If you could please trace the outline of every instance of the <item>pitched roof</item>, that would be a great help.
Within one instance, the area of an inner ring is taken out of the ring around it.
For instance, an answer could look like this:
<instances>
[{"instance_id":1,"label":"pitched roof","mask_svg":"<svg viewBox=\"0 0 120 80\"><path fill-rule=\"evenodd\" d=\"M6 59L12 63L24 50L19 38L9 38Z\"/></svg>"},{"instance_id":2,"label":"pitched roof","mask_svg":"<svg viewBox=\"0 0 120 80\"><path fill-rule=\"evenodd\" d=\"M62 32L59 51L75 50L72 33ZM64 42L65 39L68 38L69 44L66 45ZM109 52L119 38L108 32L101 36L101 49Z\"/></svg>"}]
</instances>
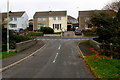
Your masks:
<instances>
[{"instance_id":1,"label":"pitched roof","mask_svg":"<svg viewBox=\"0 0 120 80\"><path fill-rule=\"evenodd\" d=\"M67 18L68 20L72 19L77 20L77 19L73 17L68 15Z\"/></svg>"},{"instance_id":2,"label":"pitched roof","mask_svg":"<svg viewBox=\"0 0 120 80\"><path fill-rule=\"evenodd\" d=\"M66 16L67 15L67 11L46 11L44 12L36 12L34 16L35 17L42 17L55 16Z\"/></svg>"},{"instance_id":3,"label":"pitched roof","mask_svg":"<svg viewBox=\"0 0 120 80\"><path fill-rule=\"evenodd\" d=\"M113 15L117 14L116 13L115 11L111 10L89 10L87 11L79 11L79 15L86 15L90 16L90 14L96 13L103 12Z\"/></svg>"},{"instance_id":4,"label":"pitched roof","mask_svg":"<svg viewBox=\"0 0 120 80\"><path fill-rule=\"evenodd\" d=\"M26 12L24 11L20 12L9 12L9 15L13 17L20 17ZM2 17L5 18L7 17L7 13L5 12L6 13L2 13Z\"/></svg>"}]
</instances>

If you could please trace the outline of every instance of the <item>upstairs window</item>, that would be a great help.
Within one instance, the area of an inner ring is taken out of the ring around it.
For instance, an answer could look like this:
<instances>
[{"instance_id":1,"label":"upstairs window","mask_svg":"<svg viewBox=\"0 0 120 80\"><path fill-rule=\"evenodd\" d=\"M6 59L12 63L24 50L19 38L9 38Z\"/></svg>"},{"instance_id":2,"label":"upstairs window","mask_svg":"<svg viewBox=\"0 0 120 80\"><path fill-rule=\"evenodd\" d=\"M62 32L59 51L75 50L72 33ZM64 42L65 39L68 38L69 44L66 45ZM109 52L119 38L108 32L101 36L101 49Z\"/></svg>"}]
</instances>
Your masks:
<instances>
[{"instance_id":1,"label":"upstairs window","mask_svg":"<svg viewBox=\"0 0 120 80\"><path fill-rule=\"evenodd\" d=\"M56 20L56 17L53 17L53 20Z\"/></svg>"},{"instance_id":2,"label":"upstairs window","mask_svg":"<svg viewBox=\"0 0 120 80\"><path fill-rule=\"evenodd\" d=\"M17 21L17 17L14 17L14 21Z\"/></svg>"},{"instance_id":3,"label":"upstairs window","mask_svg":"<svg viewBox=\"0 0 120 80\"><path fill-rule=\"evenodd\" d=\"M59 15L58 20L61 20L61 17Z\"/></svg>"},{"instance_id":4,"label":"upstairs window","mask_svg":"<svg viewBox=\"0 0 120 80\"><path fill-rule=\"evenodd\" d=\"M38 21L46 21L46 18L38 18L37 22Z\"/></svg>"}]
</instances>

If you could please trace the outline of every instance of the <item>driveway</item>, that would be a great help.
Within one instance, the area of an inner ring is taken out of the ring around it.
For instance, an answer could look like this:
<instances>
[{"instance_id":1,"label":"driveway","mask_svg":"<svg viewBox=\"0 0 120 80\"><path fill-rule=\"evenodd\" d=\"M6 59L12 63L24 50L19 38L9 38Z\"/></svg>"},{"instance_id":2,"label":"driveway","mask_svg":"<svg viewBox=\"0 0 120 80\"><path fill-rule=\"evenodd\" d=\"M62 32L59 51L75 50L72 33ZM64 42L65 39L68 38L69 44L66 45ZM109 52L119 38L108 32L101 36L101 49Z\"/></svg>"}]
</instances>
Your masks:
<instances>
[{"instance_id":1,"label":"driveway","mask_svg":"<svg viewBox=\"0 0 120 80\"><path fill-rule=\"evenodd\" d=\"M82 40L64 39L51 39L47 40L46 39L42 40L46 43L46 46L42 49L37 52L34 56L15 66L3 72L3 78L95 78L86 66L82 59L78 56L81 56L81 53L80 55L77 45L78 47L78 42L82 41Z\"/></svg>"}]
</instances>

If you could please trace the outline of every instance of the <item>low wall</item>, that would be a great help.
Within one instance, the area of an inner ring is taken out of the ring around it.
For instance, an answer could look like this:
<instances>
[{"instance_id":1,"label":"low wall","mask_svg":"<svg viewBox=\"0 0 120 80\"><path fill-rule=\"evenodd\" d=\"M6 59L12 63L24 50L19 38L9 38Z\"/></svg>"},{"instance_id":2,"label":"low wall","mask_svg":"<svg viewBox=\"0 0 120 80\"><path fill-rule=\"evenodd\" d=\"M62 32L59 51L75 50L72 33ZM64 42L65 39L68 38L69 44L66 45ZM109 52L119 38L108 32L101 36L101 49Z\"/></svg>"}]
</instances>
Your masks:
<instances>
[{"instance_id":1,"label":"low wall","mask_svg":"<svg viewBox=\"0 0 120 80\"><path fill-rule=\"evenodd\" d=\"M57 37L60 37L62 35L60 34L44 34L45 37L55 37L53 36Z\"/></svg>"},{"instance_id":2,"label":"low wall","mask_svg":"<svg viewBox=\"0 0 120 80\"><path fill-rule=\"evenodd\" d=\"M33 39L35 40L30 40L18 43L16 43L16 51L19 52L24 50L32 46L33 44L34 46L37 42L37 40Z\"/></svg>"},{"instance_id":3,"label":"low wall","mask_svg":"<svg viewBox=\"0 0 120 80\"><path fill-rule=\"evenodd\" d=\"M101 43L99 43L94 40L89 40L90 45L91 45L97 50L101 49L100 48Z\"/></svg>"}]
</instances>

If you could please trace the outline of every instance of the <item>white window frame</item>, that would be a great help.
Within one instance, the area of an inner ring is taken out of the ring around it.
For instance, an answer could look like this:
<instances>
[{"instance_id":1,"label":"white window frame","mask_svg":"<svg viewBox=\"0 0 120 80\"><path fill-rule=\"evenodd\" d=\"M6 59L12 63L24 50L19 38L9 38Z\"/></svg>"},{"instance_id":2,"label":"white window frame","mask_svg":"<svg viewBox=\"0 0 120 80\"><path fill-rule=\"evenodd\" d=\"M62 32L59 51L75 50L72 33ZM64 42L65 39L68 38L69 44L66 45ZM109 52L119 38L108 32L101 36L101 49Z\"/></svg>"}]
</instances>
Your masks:
<instances>
[{"instance_id":1,"label":"white window frame","mask_svg":"<svg viewBox=\"0 0 120 80\"><path fill-rule=\"evenodd\" d=\"M58 20L61 20L61 16L60 17L59 15Z\"/></svg>"},{"instance_id":2,"label":"white window frame","mask_svg":"<svg viewBox=\"0 0 120 80\"><path fill-rule=\"evenodd\" d=\"M16 24L10 24L10 26L11 28L16 28L18 26ZM12 26L14 25L14 27Z\"/></svg>"},{"instance_id":3,"label":"white window frame","mask_svg":"<svg viewBox=\"0 0 120 80\"><path fill-rule=\"evenodd\" d=\"M56 20L56 17L53 17L53 20Z\"/></svg>"}]
</instances>

